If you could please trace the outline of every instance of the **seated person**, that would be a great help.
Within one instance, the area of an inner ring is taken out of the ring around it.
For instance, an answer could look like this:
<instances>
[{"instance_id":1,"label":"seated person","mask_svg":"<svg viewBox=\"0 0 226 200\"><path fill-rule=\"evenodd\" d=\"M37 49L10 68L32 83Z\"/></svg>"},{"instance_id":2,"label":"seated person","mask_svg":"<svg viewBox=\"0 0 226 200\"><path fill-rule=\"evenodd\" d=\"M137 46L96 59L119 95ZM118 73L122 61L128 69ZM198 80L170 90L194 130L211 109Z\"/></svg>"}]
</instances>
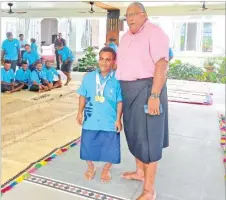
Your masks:
<instances>
[{"instance_id":1,"label":"seated person","mask_svg":"<svg viewBox=\"0 0 226 200\"><path fill-rule=\"evenodd\" d=\"M40 58L37 51L35 51L31 50L31 46L28 44L26 44L25 47L25 51L23 55L23 60L28 62L29 68L32 72L34 70L37 63L40 62Z\"/></svg>"},{"instance_id":2,"label":"seated person","mask_svg":"<svg viewBox=\"0 0 226 200\"><path fill-rule=\"evenodd\" d=\"M10 93L18 91L22 89L24 85L17 83L14 82L15 76L14 71L13 73L13 69L11 69L11 61L7 60L5 60L4 65L3 69L2 67L1 70L1 92L4 93Z\"/></svg>"},{"instance_id":3,"label":"seated person","mask_svg":"<svg viewBox=\"0 0 226 200\"><path fill-rule=\"evenodd\" d=\"M40 62L36 64L36 69L31 72L31 82L29 86L29 90L31 91L38 92L44 92L50 90L51 87L49 83L46 79L46 74L44 70L42 70L42 63Z\"/></svg>"},{"instance_id":4,"label":"seated person","mask_svg":"<svg viewBox=\"0 0 226 200\"><path fill-rule=\"evenodd\" d=\"M29 84L31 80L31 72L29 68L28 70L28 65L26 61L22 61L21 65L22 63L22 65L20 69L16 72L16 76L15 81L16 83L21 84L23 85L22 89L28 89Z\"/></svg>"},{"instance_id":5,"label":"seated person","mask_svg":"<svg viewBox=\"0 0 226 200\"><path fill-rule=\"evenodd\" d=\"M46 61L45 66L44 68L43 66L43 72L44 70L46 74L46 78L49 83L50 83L52 89L53 88L58 88L62 87L61 76L57 71L55 67L51 66L51 62L50 61ZM54 81L54 75L58 76L59 81L58 79L58 81Z\"/></svg>"}]
</instances>

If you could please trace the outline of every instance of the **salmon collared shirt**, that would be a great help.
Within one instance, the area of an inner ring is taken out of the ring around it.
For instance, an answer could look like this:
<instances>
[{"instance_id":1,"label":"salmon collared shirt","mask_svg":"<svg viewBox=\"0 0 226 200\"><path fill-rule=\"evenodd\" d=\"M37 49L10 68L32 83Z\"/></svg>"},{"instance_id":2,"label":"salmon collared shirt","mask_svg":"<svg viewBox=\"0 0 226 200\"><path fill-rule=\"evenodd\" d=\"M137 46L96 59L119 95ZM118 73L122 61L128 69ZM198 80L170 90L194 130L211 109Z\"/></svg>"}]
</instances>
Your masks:
<instances>
[{"instance_id":1,"label":"salmon collared shirt","mask_svg":"<svg viewBox=\"0 0 226 200\"><path fill-rule=\"evenodd\" d=\"M129 81L153 77L155 72L155 65L159 60L163 58L167 61L169 61L169 39L165 32L161 28L147 20L141 28L137 33L133 34L129 31L124 34L120 42L117 53L117 64L116 77L118 80Z\"/></svg>"}]
</instances>

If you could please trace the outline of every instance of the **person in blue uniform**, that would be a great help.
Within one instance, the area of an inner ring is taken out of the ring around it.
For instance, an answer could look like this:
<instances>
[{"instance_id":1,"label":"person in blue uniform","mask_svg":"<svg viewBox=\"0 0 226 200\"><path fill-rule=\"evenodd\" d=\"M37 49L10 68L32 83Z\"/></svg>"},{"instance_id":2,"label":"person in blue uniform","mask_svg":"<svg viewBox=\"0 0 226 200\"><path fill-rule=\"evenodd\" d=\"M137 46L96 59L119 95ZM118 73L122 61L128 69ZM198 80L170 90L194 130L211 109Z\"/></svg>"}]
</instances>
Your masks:
<instances>
[{"instance_id":1,"label":"person in blue uniform","mask_svg":"<svg viewBox=\"0 0 226 200\"><path fill-rule=\"evenodd\" d=\"M46 61L45 63L45 67L44 65L43 70L44 70L46 74L46 78L49 83L50 83L51 89L58 88L60 88L62 85L61 79L61 75L57 72L56 68L52 66L50 61ZM54 76L58 76L58 80L56 81L54 81Z\"/></svg>"},{"instance_id":2,"label":"person in blue uniform","mask_svg":"<svg viewBox=\"0 0 226 200\"><path fill-rule=\"evenodd\" d=\"M4 62L4 66L5 67L1 68L1 92L4 93L10 93L14 92L19 91L22 89L23 85L19 83L15 82L15 75L13 71L13 69L11 69L11 61L7 60L5 60Z\"/></svg>"},{"instance_id":3,"label":"person in blue uniform","mask_svg":"<svg viewBox=\"0 0 226 200\"><path fill-rule=\"evenodd\" d=\"M25 45L25 50L26 50L23 55L23 61L27 61L28 63L29 68L32 72L34 70L37 63L40 62L40 58L37 51L33 51L31 50L31 46L28 44Z\"/></svg>"},{"instance_id":4,"label":"person in blue uniform","mask_svg":"<svg viewBox=\"0 0 226 200\"><path fill-rule=\"evenodd\" d=\"M36 69L31 72L31 81L29 85L29 90L35 92L43 92L47 91L51 89L51 87L49 83L46 78L46 74L44 70L42 68L42 63L40 62L39 61L36 65Z\"/></svg>"},{"instance_id":5,"label":"person in blue uniform","mask_svg":"<svg viewBox=\"0 0 226 200\"><path fill-rule=\"evenodd\" d=\"M107 182L111 180L110 167L111 169L112 164L118 164L121 162L120 151L120 132L122 129L121 119L122 113L122 100L120 84L115 77L115 72L112 68L116 60L116 53L111 47L104 47L99 54L99 67L97 70L87 73L84 77L81 85L77 92L79 95L79 107L77 117L78 124L82 125L82 130L80 154L80 158L88 163L88 168L85 174L85 179L90 180L94 177L96 170L93 161L105 162L101 175L101 179L103 182Z\"/></svg>"},{"instance_id":6,"label":"person in blue uniform","mask_svg":"<svg viewBox=\"0 0 226 200\"><path fill-rule=\"evenodd\" d=\"M31 43L31 51L35 51L38 52L38 48L36 42L37 41L33 38L32 37L30 41Z\"/></svg>"},{"instance_id":7,"label":"person in blue uniform","mask_svg":"<svg viewBox=\"0 0 226 200\"><path fill-rule=\"evenodd\" d=\"M71 50L67 46L63 46L63 43L61 42L57 42L56 44L56 48L58 52L60 59L60 60L62 63L61 67L61 71L66 75L67 79L66 84L65 82L65 86L67 86L71 80L71 70L72 64L74 60L74 56Z\"/></svg>"},{"instance_id":8,"label":"person in blue uniform","mask_svg":"<svg viewBox=\"0 0 226 200\"><path fill-rule=\"evenodd\" d=\"M172 49L171 47L169 50L169 60L172 60L174 56Z\"/></svg>"},{"instance_id":9,"label":"person in blue uniform","mask_svg":"<svg viewBox=\"0 0 226 200\"><path fill-rule=\"evenodd\" d=\"M17 63L19 63L21 59L20 48L20 44L18 40L14 38L13 39L13 34L11 32L7 32L6 37L8 38L2 42L1 60L1 63L4 64L4 60L7 60L11 62L11 70L12 68L15 73L16 69Z\"/></svg>"},{"instance_id":10,"label":"person in blue uniform","mask_svg":"<svg viewBox=\"0 0 226 200\"><path fill-rule=\"evenodd\" d=\"M111 39L110 37L108 46L112 48L112 50L113 48L116 53L117 51L117 49L118 47L115 42L116 42L116 39L112 38Z\"/></svg>"}]
</instances>

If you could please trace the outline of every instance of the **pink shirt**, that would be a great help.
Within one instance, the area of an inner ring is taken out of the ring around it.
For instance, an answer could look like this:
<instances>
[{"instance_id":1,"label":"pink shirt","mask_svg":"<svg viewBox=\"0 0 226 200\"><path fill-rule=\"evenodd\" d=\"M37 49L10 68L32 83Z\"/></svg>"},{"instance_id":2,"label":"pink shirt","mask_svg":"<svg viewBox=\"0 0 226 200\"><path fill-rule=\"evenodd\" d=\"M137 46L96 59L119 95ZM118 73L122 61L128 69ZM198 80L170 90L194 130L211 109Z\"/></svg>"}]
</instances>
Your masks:
<instances>
[{"instance_id":1,"label":"pink shirt","mask_svg":"<svg viewBox=\"0 0 226 200\"><path fill-rule=\"evenodd\" d=\"M169 41L168 37L164 31L158 26L153 24L148 20L147 20L140 30L135 34L133 34L129 31L123 35L122 39L121 39L117 53L117 63L116 78L119 80L130 81L140 79L153 77L155 72L155 65L161 58L165 58L165 60L169 61Z\"/></svg>"}]
</instances>

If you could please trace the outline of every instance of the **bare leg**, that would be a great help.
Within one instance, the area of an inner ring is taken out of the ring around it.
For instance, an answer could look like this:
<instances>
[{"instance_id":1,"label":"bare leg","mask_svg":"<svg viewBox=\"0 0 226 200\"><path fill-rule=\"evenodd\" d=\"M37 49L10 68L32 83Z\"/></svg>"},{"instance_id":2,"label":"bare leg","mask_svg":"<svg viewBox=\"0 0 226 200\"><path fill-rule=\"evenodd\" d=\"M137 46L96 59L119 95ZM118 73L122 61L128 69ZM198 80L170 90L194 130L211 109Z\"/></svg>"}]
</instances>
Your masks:
<instances>
[{"instance_id":1,"label":"bare leg","mask_svg":"<svg viewBox=\"0 0 226 200\"><path fill-rule=\"evenodd\" d=\"M127 172L122 175L122 178L130 180L133 180L144 181L144 165L140 160L136 159L136 171L131 172Z\"/></svg>"},{"instance_id":2,"label":"bare leg","mask_svg":"<svg viewBox=\"0 0 226 200\"><path fill-rule=\"evenodd\" d=\"M86 180L90 180L93 179L93 178L95 175L96 170L94 165L92 161L87 161L88 167L88 168L84 175Z\"/></svg>"},{"instance_id":3,"label":"bare leg","mask_svg":"<svg viewBox=\"0 0 226 200\"><path fill-rule=\"evenodd\" d=\"M109 182L111 179L110 169L112 165L111 163L106 163L103 168L103 170L101 176L101 181L105 183Z\"/></svg>"},{"instance_id":4,"label":"bare leg","mask_svg":"<svg viewBox=\"0 0 226 200\"><path fill-rule=\"evenodd\" d=\"M70 72L63 72L67 77L67 81L66 81L65 85L66 87L71 80L71 76Z\"/></svg>"},{"instance_id":5,"label":"bare leg","mask_svg":"<svg viewBox=\"0 0 226 200\"><path fill-rule=\"evenodd\" d=\"M62 87L62 85L58 80L53 86L53 88L58 88Z\"/></svg>"},{"instance_id":6,"label":"bare leg","mask_svg":"<svg viewBox=\"0 0 226 200\"><path fill-rule=\"evenodd\" d=\"M23 86L24 88L24 83L23 85L21 85L12 89L13 90L7 91L6 92L7 94L15 92L22 90Z\"/></svg>"},{"instance_id":7,"label":"bare leg","mask_svg":"<svg viewBox=\"0 0 226 200\"><path fill-rule=\"evenodd\" d=\"M144 185L143 193L141 195L137 200L155 200L156 194L155 190L154 189L154 185L155 179L157 168L157 162L152 162L154 163L144 164L144 170L145 174Z\"/></svg>"}]
</instances>

